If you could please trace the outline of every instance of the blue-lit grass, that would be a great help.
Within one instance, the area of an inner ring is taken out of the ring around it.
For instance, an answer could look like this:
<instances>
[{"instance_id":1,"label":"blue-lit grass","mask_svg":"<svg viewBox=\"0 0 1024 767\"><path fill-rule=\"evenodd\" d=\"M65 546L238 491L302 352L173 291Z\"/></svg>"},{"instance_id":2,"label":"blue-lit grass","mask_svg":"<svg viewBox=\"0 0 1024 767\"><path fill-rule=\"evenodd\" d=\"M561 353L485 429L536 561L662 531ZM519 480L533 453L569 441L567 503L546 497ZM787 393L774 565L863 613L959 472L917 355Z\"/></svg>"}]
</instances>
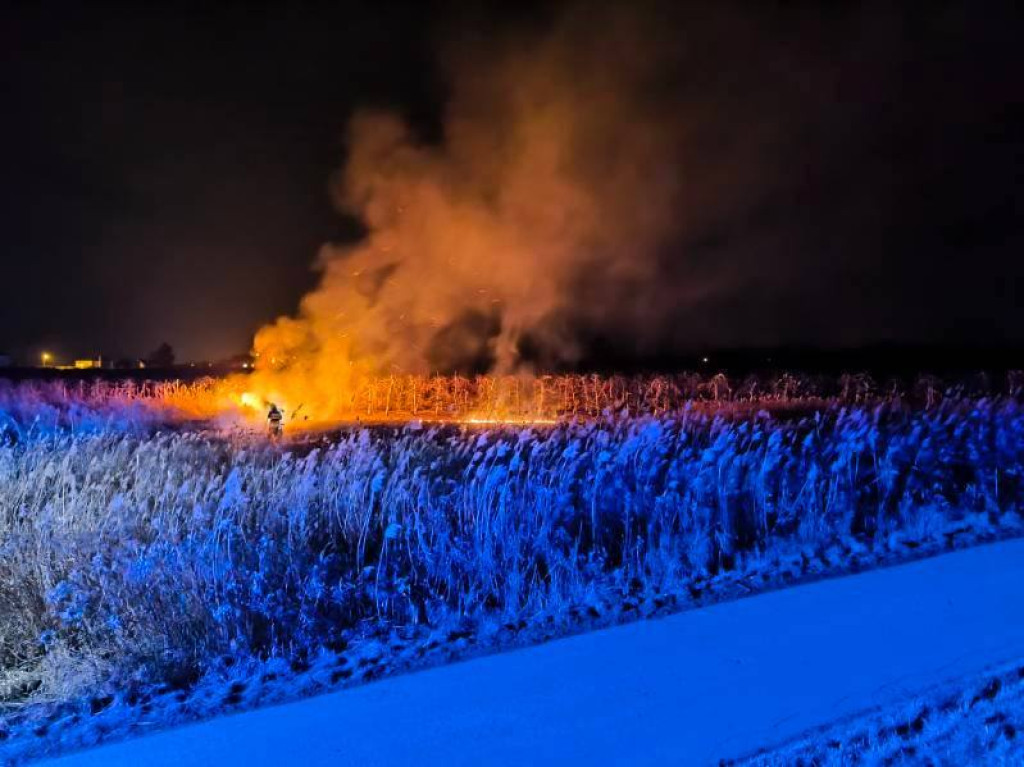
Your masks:
<instances>
[{"instance_id":1,"label":"blue-lit grass","mask_svg":"<svg viewBox=\"0 0 1024 767\"><path fill-rule=\"evenodd\" d=\"M253 439L96 428L86 433L26 429L0 449L0 698L8 703L70 699L88 690L168 683L188 687L218 658L302 660L335 643L342 632L358 626L446 626L458 619L529 620L587 605L596 595L674 592L696 575L727 571L796 542L825 546L840 540L878 541L897 529L919 534L979 513L997 522L1023 508L1024 408L1013 399L947 401L933 408L829 406L811 415L780 420L761 415L715 417L697 412L567 423L548 429L385 428L340 432L330 445L290 449Z\"/></svg>"}]
</instances>

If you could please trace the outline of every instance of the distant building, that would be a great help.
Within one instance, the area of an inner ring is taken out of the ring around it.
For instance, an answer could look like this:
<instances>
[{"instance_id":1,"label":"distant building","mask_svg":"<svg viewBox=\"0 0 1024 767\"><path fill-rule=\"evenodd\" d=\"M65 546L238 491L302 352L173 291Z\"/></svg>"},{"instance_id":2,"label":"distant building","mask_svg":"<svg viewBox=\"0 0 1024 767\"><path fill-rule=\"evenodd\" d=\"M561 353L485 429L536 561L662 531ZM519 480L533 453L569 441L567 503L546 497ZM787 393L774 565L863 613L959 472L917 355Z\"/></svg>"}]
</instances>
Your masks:
<instances>
[{"instance_id":1,"label":"distant building","mask_svg":"<svg viewBox=\"0 0 1024 767\"><path fill-rule=\"evenodd\" d=\"M249 370L254 368L255 359L251 354L247 353L233 356L221 363L216 364L220 367L232 370Z\"/></svg>"},{"instance_id":2,"label":"distant building","mask_svg":"<svg viewBox=\"0 0 1024 767\"><path fill-rule=\"evenodd\" d=\"M74 368L80 370L95 369L102 368L103 366L102 358L97 358L95 359L78 359L74 361Z\"/></svg>"}]
</instances>

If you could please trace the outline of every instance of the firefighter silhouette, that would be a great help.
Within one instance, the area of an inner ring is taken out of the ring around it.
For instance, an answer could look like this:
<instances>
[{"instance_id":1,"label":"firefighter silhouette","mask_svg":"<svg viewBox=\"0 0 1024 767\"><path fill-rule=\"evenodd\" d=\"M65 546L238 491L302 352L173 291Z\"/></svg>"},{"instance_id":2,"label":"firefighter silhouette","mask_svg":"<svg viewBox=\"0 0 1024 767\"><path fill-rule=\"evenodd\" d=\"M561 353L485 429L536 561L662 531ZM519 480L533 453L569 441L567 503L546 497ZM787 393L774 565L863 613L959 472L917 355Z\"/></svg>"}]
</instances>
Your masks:
<instances>
[{"instance_id":1,"label":"firefighter silhouette","mask_svg":"<svg viewBox=\"0 0 1024 767\"><path fill-rule=\"evenodd\" d=\"M269 433L272 438L280 437L283 433L283 422L284 416L283 412L275 403L271 403L267 418Z\"/></svg>"}]
</instances>

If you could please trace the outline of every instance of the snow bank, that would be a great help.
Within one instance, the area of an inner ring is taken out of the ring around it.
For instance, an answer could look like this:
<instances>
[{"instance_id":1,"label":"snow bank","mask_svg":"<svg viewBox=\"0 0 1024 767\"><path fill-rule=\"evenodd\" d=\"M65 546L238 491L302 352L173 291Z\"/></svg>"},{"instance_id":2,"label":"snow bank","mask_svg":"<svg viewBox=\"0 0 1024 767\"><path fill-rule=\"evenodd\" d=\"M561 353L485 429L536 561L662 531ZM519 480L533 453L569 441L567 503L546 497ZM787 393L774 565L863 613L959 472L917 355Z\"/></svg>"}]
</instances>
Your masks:
<instances>
[{"instance_id":1,"label":"snow bank","mask_svg":"<svg viewBox=\"0 0 1024 767\"><path fill-rule=\"evenodd\" d=\"M807 585L650 621L613 628L521 650L390 679L330 695L207 722L68 756L51 763L77 767L92 765L275 764L329 765L576 763L624 764L705 763L742 755L835 720L894 703L917 691L1024 657L1024 540L985 546L893 568Z\"/></svg>"}]
</instances>

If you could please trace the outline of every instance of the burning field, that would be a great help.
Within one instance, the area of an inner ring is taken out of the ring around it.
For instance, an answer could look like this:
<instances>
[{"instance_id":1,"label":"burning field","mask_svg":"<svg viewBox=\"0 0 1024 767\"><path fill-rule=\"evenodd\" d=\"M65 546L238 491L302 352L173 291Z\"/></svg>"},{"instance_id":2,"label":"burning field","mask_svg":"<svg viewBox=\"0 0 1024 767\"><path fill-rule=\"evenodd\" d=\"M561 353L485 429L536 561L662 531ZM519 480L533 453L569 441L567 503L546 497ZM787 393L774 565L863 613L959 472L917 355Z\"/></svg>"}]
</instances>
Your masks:
<instances>
[{"instance_id":1,"label":"burning field","mask_svg":"<svg viewBox=\"0 0 1024 767\"><path fill-rule=\"evenodd\" d=\"M679 160L688 111L658 107L664 49L631 66L658 31L629 18L598 39L571 22L529 48L513 46L494 57L462 51L440 142L424 143L394 114L359 112L348 129L348 160L333 189L339 208L366 226L359 243L325 246L318 260L321 281L292 314L255 334L253 372L199 381L0 383L0 759L18 761L166 724L314 692L586 629L692 607L798 581L933 553L1022 531L1024 434L1021 375L875 380L868 376L677 374L634 376L543 374L580 367L586 338L623 338L636 354L679 347L677 307L729 299L730 275L694 274L665 263L665 244L698 218L711 227L744 206L734 190L752 188L742 152L718 171L730 181L682 198L679 178L663 170Z\"/></svg>"},{"instance_id":2,"label":"burning field","mask_svg":"<svg viewBox=\"0 0 1024 767\"><path fill-rule=\"evenodd\" d=\"M301 384L292 388L270 382L257 374L183 381L92 380L25 382L17 385L0 381L0 403L4 407L2 429L14 440L30 431L85 431L171 427L255 433L264 430L270 406L281 409L286 433L296 435L364 425L422 423L517 425L550 425L569 420L669 415L696 410L724 416L769 411L777 415L809 412L832 405L868 406L896 402L911 407L931 407L945 400L1007 395L1018 396L1024 386L1024 375L1011 371L1002 382L986 375L943 377L928 375L877 380L868 374L821 375L753 374L742 376L692 373L672 375L618 376L583 375L451 376L365 376L353 385L321 389L319 395Z\"/></svg>"},{"instance_id":3,"label":"burning field","mask_svg":"<svg viewBox=\"0 0 1024 767\"><path fill-rule=\"evenodd\" d=\"M1012 174L1013 164L994 154L1008 120L1004 103L988 104L986 125L971 94L994 90L1013 68L993 57L991 75L973 67L985 37L953 38L965 20L955 13L917 31L915 11L849 8L833 18L797 3L775 10L659 3L574 3L505 29L454 33L441 58L444 104L429 121L388 109L345 108L344 162L329 184L332 203L352 231L320 248L313 285L291 313L268 322L252 337L253 370L199 381L0 380L0 762L17 762L164 725L371 680L389 674L1012 535L1024 535L1024 374L888 377L773 372L740 376L714 370L633 376L564 373L674 358L691 349L946 340L964 331L1015 339L1011 273L987 256L1020 241L991 223L1020 196L999 188L987 199L978 179ZM277 206L275 189L230 200L231 217L196 198L164 204L160 177L150 199L110 194L112 213L80 231L105 251L81 272L118 285L141 307L159 282L166 315L188 314L191 342L214 345L222 282L257 295L246 333L282 310L249 252L263 237L251 221ZM144 93L146 115L178 101L211 110L172 128L202 147L232 143L245 124L213 138L191 133L247 88L180 99L171 84L124 84L100 67L103 134L133 123L114 97ZM152 165L175 180L180 166L201 165L191 148L159 153L125 130L112 156L133 158L125 178L82 182L82 189L133 190ZM267 45L259 49L259 124L273 98L305 115ZM215 166L194 182L232 199L248 178L220 178ZM258 135L235 146L242 166L274 155ZM165 280L161 267L207 259L210 270ZM179 241L164 209L202 221ZM218 234L244 228L240 253L221 253ZM26 189L63 176L40 160ZM975 260L965 270L942 265L951 247ZM295 85L331 67L332 61L303 63ZM305 138L316 130L298 119L278 132ZM43 204L26 219L35 237L49 214ZM960 160L942 139L979 145ZM63 136L63 113L37 133ZM388 53L355 47L352 56L372 62ZM956 113L951 138L939 129L944 112ZM963 284L985 297L960 304ZM120 242L132 258L107 263ZM50 93L48 78L25 93Z\"/></svg>"}]
</instances>

